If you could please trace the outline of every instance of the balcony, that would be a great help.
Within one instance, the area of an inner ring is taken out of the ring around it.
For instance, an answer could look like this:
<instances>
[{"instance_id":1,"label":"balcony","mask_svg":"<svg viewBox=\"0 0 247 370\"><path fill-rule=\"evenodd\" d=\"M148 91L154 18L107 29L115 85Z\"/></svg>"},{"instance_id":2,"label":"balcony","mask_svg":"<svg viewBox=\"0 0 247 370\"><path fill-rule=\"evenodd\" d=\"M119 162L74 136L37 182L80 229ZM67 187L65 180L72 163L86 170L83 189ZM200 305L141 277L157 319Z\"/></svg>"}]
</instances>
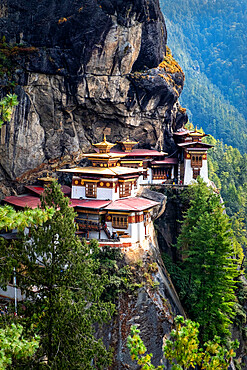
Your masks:
<instances>
[{"instance_id":1,"label":"balcony","mask_svg":"<svg viewBox=\"0 0 247 370\"><path fill-rule=\"evenodd\" d=\"M79 230L90 230L99 231L103 229L102 224L96 221L89 220L77 218L75 218L75 222L78 224L79 228Z\"/></svg>"}]
</instances>

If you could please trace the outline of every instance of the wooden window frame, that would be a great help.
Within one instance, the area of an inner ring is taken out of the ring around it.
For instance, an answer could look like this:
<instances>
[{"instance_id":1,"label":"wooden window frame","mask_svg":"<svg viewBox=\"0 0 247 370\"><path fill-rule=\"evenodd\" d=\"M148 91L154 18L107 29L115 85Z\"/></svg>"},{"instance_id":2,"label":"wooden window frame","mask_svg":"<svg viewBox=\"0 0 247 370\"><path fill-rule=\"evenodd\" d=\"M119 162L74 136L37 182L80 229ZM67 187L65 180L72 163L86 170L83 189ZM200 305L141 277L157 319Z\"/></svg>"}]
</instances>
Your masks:
<instances>
[{"instance_id":1,"label":"wooden window frame","mask_svg":"<svg viewBox=\"0 0 247 370\"><path fill-rule=\"evenodd\" d=\"M192 154L191 157L191 166L194 167L202 167L202 155L200 154L196 155L198 154Z\"/></svg>"},{"instance_id":2,"label":"wooden window frame","mask_svg":"<svg viewBox=\"0 0 247 370\"><path fill-rule=\"evenodd\" d=\"M87 198L97 198L97 183L91 182L87 183L85 183L85 194Z\"/></svg>"},{"instance_id":3,"label":"wooden window frame","mask_svg":"<svg viewBox=\"0 0 247 370\"><path fill-rule=\"evenodd\" d=\"M131 195L132 187L132 183L130 182L122 182L120 183L119 184L119 197L121 198L126 197Z\"/></svg>"},{"instance_id":4,"label":"wooden window frame","mask_svg":"<svg viewBox=\"0 0 247 370\"><path fill-rule=\"evenodd\" d=\"M121 215L112 215L112 227L118 229L127 229L128 227L128 215L123 215L119 214Z\"/></svg>"}]
</instances>

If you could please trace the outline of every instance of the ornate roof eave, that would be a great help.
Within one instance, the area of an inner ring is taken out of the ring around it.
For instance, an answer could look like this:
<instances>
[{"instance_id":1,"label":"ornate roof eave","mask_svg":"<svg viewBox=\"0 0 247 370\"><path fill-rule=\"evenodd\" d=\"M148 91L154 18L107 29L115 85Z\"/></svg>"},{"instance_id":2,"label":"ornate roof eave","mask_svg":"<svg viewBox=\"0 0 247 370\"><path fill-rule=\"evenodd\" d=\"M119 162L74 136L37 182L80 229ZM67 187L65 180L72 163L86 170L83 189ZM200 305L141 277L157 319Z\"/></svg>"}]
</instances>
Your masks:
<instances>
[{"instance_id":1,"label":"ornate roof eave","mask_svg":"<svg viewBox=\"0 0 247 370\"><path fill-rule=\"evenodd\" d=\"M199 147L204 148L202 147L207 148L208 148L208 149L214 146L214 145L206 143L196 141L194 142L190 142L180 143L176 145L183 148L195 147L193 146L197 145Z\"/></svg>"}]
</instances>

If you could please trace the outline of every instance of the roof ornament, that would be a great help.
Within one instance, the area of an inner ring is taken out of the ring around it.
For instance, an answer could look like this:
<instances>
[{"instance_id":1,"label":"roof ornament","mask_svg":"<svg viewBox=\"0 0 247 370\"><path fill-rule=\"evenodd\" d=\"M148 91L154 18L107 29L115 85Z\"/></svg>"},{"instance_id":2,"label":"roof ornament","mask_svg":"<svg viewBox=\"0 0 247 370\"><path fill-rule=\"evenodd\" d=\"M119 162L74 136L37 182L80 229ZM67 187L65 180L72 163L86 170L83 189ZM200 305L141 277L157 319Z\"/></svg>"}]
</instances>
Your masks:
<instances>
[{"instance_id":1,"label":"roof ornament","mask_svg":"<svg viewBox=\"0 0 247 370\"><path fill-rule=\"evenodd\" d=\"M130 140L130 138L128 134L126 141L122 140L124 141L118 141L118 142L121 146L123 151L126 152L132 152L133 148L137 143L138 145L138 142Z\"/></svg>"},{"instance_id":2,"label":"roof ornament","mask_svg":"<svg viewBox=\"0 0 247 370\"><path fill-rule=\"evenodd\" d=\"M106 136L104 132L103 140L102 142L94 144L92 145L99 149L99 152L102 153L109 153L111 148L116 145L116 144L109 142L106 140Z\"/></svg>"}]
</instances>

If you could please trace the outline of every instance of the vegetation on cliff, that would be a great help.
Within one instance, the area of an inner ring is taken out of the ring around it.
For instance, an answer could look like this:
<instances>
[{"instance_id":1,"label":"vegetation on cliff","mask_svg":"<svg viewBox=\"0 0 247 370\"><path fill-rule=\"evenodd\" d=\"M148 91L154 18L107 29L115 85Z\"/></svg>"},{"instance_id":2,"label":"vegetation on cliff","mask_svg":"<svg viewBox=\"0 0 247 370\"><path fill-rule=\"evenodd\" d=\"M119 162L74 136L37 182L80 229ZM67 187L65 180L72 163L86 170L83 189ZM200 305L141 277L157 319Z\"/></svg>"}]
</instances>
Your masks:
<instances>
[{"instance_id":1,"label":"vegetation on cliff","mask_svg":"<svg viewBox=\"0 0 247 370\"><path fill-rule=\"evenodd\" d=\"M14 106L18 105L17 96L14 94L9 94L3 98L0 102L0 127L1 129L2 125L10 121L11 119L12 114Z\"/></svg>"},{"instance_id":2,"label":"vegetation on cliff","mask_svg":"<svg viewBox=\"0 0 247 370\"><path fill-rule=\"evenodd\" d=\"M227 370L232 358L237 354L233 351L238 347L239 342L235 341L228 344L228 349L220 345L220 338L215 336L213 341L208 341L201 346L198 338L199 332L199 324L190 320L185 320L182 316L178 316L174 319L175 323L175 329L172 330L170 334L170 339L166 339L164 345L164 356L172 366L172 370L187 370L191 368L195 368L196 364L200 369L211 370ZM147 349L139 335L140 331L135 326L131 326L131 335L129 336L127 345L130 351L131 357L133 361L137 361L138 365L140 365L142 370L161 370L166 368L163 365L156 367L151 363L152 354L145 354Z\"/></svg>"}]
</instances>

